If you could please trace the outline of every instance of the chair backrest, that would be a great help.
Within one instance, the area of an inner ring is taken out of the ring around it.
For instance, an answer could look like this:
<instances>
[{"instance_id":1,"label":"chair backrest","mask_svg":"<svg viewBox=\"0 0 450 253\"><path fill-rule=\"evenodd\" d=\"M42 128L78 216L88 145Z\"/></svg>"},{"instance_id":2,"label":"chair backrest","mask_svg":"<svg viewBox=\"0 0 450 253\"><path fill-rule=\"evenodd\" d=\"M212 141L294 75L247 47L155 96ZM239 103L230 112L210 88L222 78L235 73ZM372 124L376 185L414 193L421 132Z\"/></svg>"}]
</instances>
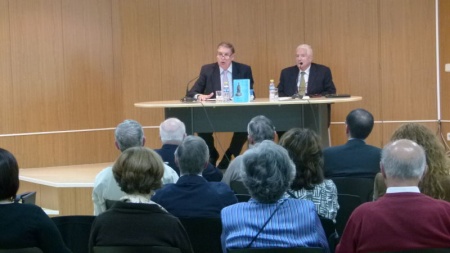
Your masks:
<instances>
[{"instance_id":1,"label":"chair backrest","mask_svg":"<svg viewBox=\"0 0 450 253\"><path fill-rule=\"evenodd\" d=\"M337 213L336 220L336 230L339 236L341 236L348 220L350 216L354 209L355 209L360 205L362 204L360 197L355 195L345 194L338 194L338 197L339 209Z\"/></svg>"},{"instance_id":2,"label":"chair backrest","mask_svg":"<svg viewBox=\"0 0 450 253\"><path fill-rule=\"evenodd\" d=\"M35 204L36 200L36 191L32 191L34 192L27 192L16 195L15 202L25 204Z\"/></svg>"},{"instance_id":3,"label":"chair backrest","mask_svg":"<svg viewBox=\"0 0 450 253\"><path fill-rule=\"evenodd\" d=\"M446 253L450 252L450 248L426 248L424 249L412 249L406 250L388 251L381 251L384 253ZM373 253L382 253L380 252L370 252Z\"/></svg>"},{"instance_id":4,"label":"chair backrest","mask_svg":"<svg viewBox=\"0 0 450 253\"><path fill-rule=\"evenodd\" d=\"M30 247L32 248L27 248L9 249L0 249L0 253L42 253L44 252L40 249L36 247Z\"/></svg>"},{"instance_id":5,"label":"chair backrest","mask_svg":"<svg viewBox=\"0 0 450 253\"><path fill-rule=\"evenodd\" d=\"M247 189L242 181L231 181L230 184L230 188L237 194L249 194L249 193L248 189Z\"/></svg>"},{"instance_id":6,"label":"chair backrest","mask_svg":"<svg viewBox=\"0 0 450 253\"><path fill-rule=\"evenodd\" d=\"M238 200L238 202L248 202L249 199L250 201L251 196L248 194L235 194L235 195Z\"/></svg>"},{"instance_id":7,"label":"chair backrest","mask_svg":"<svg viewBox=\"0 0 450 253\"><path fill-rule=\"evenodd\" d=\"M118 202L117 200L113 200L105 199L105 202L106 210L110 209L116 202Z\"/></svg>"},{"instance_id":8,"label":"chair backrest","mask_svg":"<svg viewBox=\"0 0 450 253\"><path fill-rule=\"evenodd\" d=\"M222 224L220 218L179 218L185 229L190 239L191 244L194 252L197 253L203 253L222 252L221 242Z\"/></svg>"},{"instance_id":9,"label":"chair backrest","mask_svg":"<svg viewBox=\"0 0 450 253\"><path fill-rule=\"evenodd\" d=\"M330 248L330 252L333 253L337 244L339 240L339 237L337 232L336 231L336 226L333 220L318 216L320 217L320 219L321 223L327 238L329 247Z\"/></svg>"},{"instance_id":10,"label":"chair backrest","mask_svg":"<svg viewBox=\"0 0 450 253\"><path fill-rule=\"evenodd\" d=\"M294 248L253 248L233 249L228 249L226 250L230 253L322 253L326 252L325 249L317 247L296 247Z\"/></svg>"},{"instance_id":11,"label":"chair backrest","mask_svg":"<svg viewBox=\"0 0 450 253\"><path fill-rule=\"evenodd\" d=\"M331 179L335 183L337 190L338 194L345 194L356 195L361 198L362 203L373 201L374 178L363 178L341 177L336 177Z\"/></svg>"},{"instance_id":12,"label":"chair backrest","mask_svg":"<svg viewBox=\"0 0 450 253\"><path fill-rule=\"evenodd\" d=\"M93 249L93 253L181 253L180 249L178 248L159 246L95 246Z\"/></svg>"},{"instance_id":13,"label":"chair backrest","mask_svg":"<svg viewBox=\"0 0 450 253\"><path fill-rule=\"evenodd\" d=\"M89 239L91 227L94 220L96 216L82 216L74 215L72 216L59 216L51 218L56 225L67 247L74 253L89 253Z\"/></svg>"}]
</instances>

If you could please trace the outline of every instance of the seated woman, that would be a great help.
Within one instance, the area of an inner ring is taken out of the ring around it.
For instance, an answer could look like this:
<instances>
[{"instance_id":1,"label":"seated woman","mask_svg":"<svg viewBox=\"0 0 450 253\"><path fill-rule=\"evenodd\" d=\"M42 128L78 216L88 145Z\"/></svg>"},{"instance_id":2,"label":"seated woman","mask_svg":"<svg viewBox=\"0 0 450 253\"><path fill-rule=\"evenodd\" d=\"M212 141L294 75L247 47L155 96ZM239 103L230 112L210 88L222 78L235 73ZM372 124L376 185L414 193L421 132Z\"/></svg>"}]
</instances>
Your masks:
<instances>
[{"instance_id":1,"label":"seated woman","mask_svg":"<svg viewBox=\"0 0 450 253\"><path fill-rule=\"evenodd\" d=\"M444 147L440 142L436 135L428 128L422 125L415 123L409 123L403 125L397 129L391 137L391 141L402 139L412 140L423 147L426 154L427 170L419 185L420 192L436 199L442 199L450 202L450 161L446 154ZM386 193L386 186L382 174L378 173L375 178L374 187L374 201Z\"/></svg>"},{"instance_id":2,"label":"seated woman","mask_svg":"<svg viewBox=\"0 0 450 253\"><path fill-rule=\"evenodd\" d=\"M164 246L178 248L184 253L193 253L188 236L179 220L170 214L157 204L151 201L150 198L154 191L162 186L161 179L164 172L164 166L162 160L159 155L152 150L144 147L134 147L126 150L121 154L113 166L113 174L121 189L126 195L117 202L107 211L99 215L92 224L89 246L91 253L94 246L112 246L125 245L148 246Z\"/></svg>"},{"instance_id":3,"label":"seated woman","mask_svg":"<svg viewBox=\"0 0 450 253\"><path fill-rule=\"evenodd\" d=\"M234 248L280 248L303 247L322 247L328 251L328 242L312 201L282 197L295 177L295 166L289 158L287 150L271 141L266 140L243 154L242 169L243 184L247 187L252 198L247 202L238 203L224 208L221 213L223 229L222 234L222 240L223 250Z\"/></svg>"},{"instance_id":4,"label":"seated woman","mask_svg":"<svg viewBox=\"0 0 450 253\"><path fill-rule=\"evenodd\" d=\"M337 189L332 180L324 179L322 150L319 138L315 132L309 129L293 128L284 134L278 143L287 150L296 167L296 176L285 196L300 199L306 199L312 201L316 207L317 212L319 216L330 219L334 221L336 217L339 206L337 198Z\"/></svg>"},{"instance_id":5,"label":"seated woman","mask_svg":"<svg viewBox=\"0 0 450 253\"><path fill-rule=\"evenodd\" d=\"M6 150L0 148L0 240L0 249L25 248L30 248L35 247L39 248L44 252L48 253L71 252L66 247L58 230L54 223L45 213L41 208L36 205L13 203L19 187L19 171L18 164L14 156Z\"/></svg>"}]
</instances>

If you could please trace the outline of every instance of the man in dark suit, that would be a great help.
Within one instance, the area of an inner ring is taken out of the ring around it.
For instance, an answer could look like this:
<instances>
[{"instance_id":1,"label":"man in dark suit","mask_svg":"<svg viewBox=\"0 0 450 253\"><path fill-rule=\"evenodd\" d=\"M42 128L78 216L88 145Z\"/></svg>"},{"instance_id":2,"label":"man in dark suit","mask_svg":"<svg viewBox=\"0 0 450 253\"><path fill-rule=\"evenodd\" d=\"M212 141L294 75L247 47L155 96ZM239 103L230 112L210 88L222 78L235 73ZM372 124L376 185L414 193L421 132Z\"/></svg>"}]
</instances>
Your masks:
<instances>
[{"instance_id":1,"label":"man in dark suit","mask_svg":"<svg viewBox=\"0 0 450 253\"><path fill-rule=\"evenodd\" d=\"M215 91L222 90L224 82L229 82L231 92L232 90L233 79L250 79L250 89L253 89L253 85L254 81L252 75L252 71L250 66L233 61L235 52L233 45L231 43L223 42L218 45L217 52L217 63L209 64L202 66L199 77L195 84L188 93L188 96L195 97L197 100L202 101L215 97ZM226 169L233 155L235 157L239 155L243 146L247 139L247 134L244 132L234 132L229 148L225 152L224 156L218 166L221 169ZM212 133L198 133L206 142L210 151L210 160L213 165L216 165L219 155L214 145L214 138Z\"/></svg>"},{"instance_id":2,"label":"man in dark suit","mask_svg":"<svg viewBox=\"0 0 450 253\"><path fill-rule=\"evenodd\" d=\"M278 93L280 97L292 96L296 94L302 95L317 96L336 93L336 89L332 79L331 69L323 65L312 63L313 57L313 52L311 46L306 44L302 44L297 47L296 52L296 65L282 70L280 76L280 82L278 86Z\"/></svg>"},{"instance_id":3,"label":"man in dark suit","mask_svg":"<svg viewBox=\"0 0 450 253\"><path fill-rule=\"evenodd\" d=\"M162 157L163 161L176 171L178 175L180 175L180 171L178 166L175 162L175 152L178 147L186 136L186 130L185 126L183 122L176 118L169 118L160 124L159 130L160 134L160 138L163 145L160 149L153 150L158 153ZM223 176L222 172L210 163L208 163L207 167L202 171L202 175L207 181L211 181L220 182Z\"/></svg>"},{"instance_id":4,"label":"man in dark suit","mask_svg":"<svg viewBox=\"0 0 450 253\"><path fill-rule=\"evenodd\" d=\"M164 207L167 211L175 216L184 218L203 217L220 217L220 213L223 208L229 205L237 203L237 199L228 185L220 182L208 182L201 176L202 170L208 165L209 153L208 148L204 140L196 136L187 136L178 147L175 153L175 160L180 169L181 175L176 184L170 184L158 190L152 198L152 200Z\"/></svg>"},{"instance_id":5,"label":"man in dark suit","mask_svg":"<svg viewBox=\"0 0 450 253\"><path fill-rule=\"evenodd\" d=\"M373 179L380 170L381 149L373 146L365 144L365 139L368 137L372 130L374 125L374 119L371 113L363 109L355 109L348 114L346 120L346 132L348 139L346 144L338 146L326 148L323 150L324 162L324 174L326 178L337 177L348 177L369 178Z\"/></svg>"}]
</instances>

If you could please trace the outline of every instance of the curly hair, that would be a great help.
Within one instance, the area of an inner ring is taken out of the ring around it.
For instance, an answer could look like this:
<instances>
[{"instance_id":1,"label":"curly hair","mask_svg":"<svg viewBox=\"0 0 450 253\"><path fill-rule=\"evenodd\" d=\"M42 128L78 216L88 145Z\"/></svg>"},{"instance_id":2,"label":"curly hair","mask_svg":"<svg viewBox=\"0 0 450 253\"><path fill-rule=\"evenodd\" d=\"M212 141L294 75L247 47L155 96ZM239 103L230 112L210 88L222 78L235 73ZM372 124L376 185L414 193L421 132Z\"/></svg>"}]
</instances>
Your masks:
<instances>
[{"instance_id":1,"label":"curly hair","mask_svg":"<svg viewBox=\"0 0 450 253\"><path fill-rule=\"evenodd\" d=\"M435 134L428 128L422 125L415 123L409 123L403 125L397 129L391 137L391 141L402 139L408 139L413 141L420 145L424 148L426 155L426 162L428 169L424 176L419 184L419 188L422 193L437 199L446 199L446 193L440 182L439 178L443 176L450 175L450 161L446 154L443 146Z\"/></svg>"},{"instance_id":2,"label":"curly hair","mask_svg":"<svg viewBox=\"0 0 450 253\"><path fill-rule=\"evenodd\" d=\"M284 134L280 140L279 145L283 146L288 152L296 167L296 175L291 187L292 190L300 190L303 188L310 190L314 189L315 185L322 183L324 179L323 166L324 162L323 159L322 150L319 137L314 131L309 129L293 128Z\"/></svg>"}]
</instances>

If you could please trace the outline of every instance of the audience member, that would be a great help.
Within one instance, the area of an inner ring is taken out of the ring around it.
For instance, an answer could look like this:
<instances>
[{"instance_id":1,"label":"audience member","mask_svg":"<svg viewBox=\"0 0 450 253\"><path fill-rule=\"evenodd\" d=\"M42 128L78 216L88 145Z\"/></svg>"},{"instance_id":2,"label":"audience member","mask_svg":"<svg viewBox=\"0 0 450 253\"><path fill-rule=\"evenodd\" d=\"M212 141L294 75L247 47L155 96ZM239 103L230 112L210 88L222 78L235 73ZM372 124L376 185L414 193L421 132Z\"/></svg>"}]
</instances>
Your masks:
<instances>
[{"instance_id":1,"label":"audience member","mask_svg":"<svg viewBox=\"0 0 450 253\"><path fill-rule=\"evenodd\" d=\"M14 203L15 198L19 187L19 169L18 164L14 156L6 150L0 148L0 241L0 249L7 249L31 247L36 247L47 253L60 253L71 252L66 247L58 230L54 223L45 213L41 208L35 205Z\"/></svg>"},{"instance_id":2,"label":"audience member","mask_svg":"<svg viewBox=\"0 0 450 253\"><path fill-rule=\"evenodd\" d=\"M377 201L365 203L354 210L346 226L339 244L335 253L371 252L396 251L411 249L450 247L450 203L432 198L420 192L418 185L426 171L426 159L424 149L414 142L409 140L401 139L388 144L382 151L381 165L381 172L388 186L386 194Z\"/></svg>"},{"instance_id":3,"label":"audience member","mask_svg":"<svg viewBox=\"0 0 450 253\"><path fill-rule=\"evenodd\" d=\"M224 208L221 213L223 229L222 238L223 252L233 248L272 248L279 247L283 248L296 247L323 247L328 253L328 242L312 201L282 197L295 177L295 166L290 159L286 150L272 141L266 140L243 154L243 182L248 189L252 198L247 202L243 202Z\"/></svg>"},{"instance_id":4,"label":"audience member","mask_svg":"<svg viewBox=\"0 0 450 253\"><path fill-rule=\"evenodd\" d=\"M336 216L339 206L337 196L337 190L335 185L332 180L324 179L323 170L323 161L322 150L319 137L313 130L307 129L294 128L286 132L278 143L287 150L296 167L296 176L285 196L295 198L309 200L313 202L316 208L318 215L335 221Z\"/></svg>"},{"instance_id":5,"label":"audience member","mask_svg":"<svg viewBox=\"0 0 450 253\"><path fill-rule=\"evenodd\" d=\"M174 154L177 148L181 143L186 136L185 126L183 122L176 118L169 118L162 122L159 129L160 131L160 139L163 144L161 149L154 149L162 158L164 162L168 163L168 165L176 171L178 175L180 175L180 171L177 164L175 162L175 158ZM203 170L202 175L207 181L215 181L220 182L223 176L222 172L210 163L209 163L205 170Z\"/></svg>"},{"instance_id":6,"label":"audience member","mask_svg":"<svg viewBox=\"0 0 450 253\"><path fill-rule=\"evenodd\" d=\"M150 200L154 190L160 188L162 184L161 179L164 172L164 165L162 160L158 154L152 150L144 147L132 147L122 152L112 168L113 174L121 189L126 194L107 211L101 214L97 217L92 225L89 246L91 253L94 246L122 246L126 245L145 246L165 246L178 248L183 252L193 253L188 236L179 220L162 208L157 204Z\"/></svg>"},{"instance_id":7,"label":"audience member","mask_svg":"<svg viewBox=\"0 0 450 253\"><path fill-rule=\"evenodd\" d=\"M435 134L431 130L424 126L416 123L410 123L403 125L395 131L391 138L391 142L400 139L408 139L415 142L424 148L426 155L427 169L425 174L419 184L419 188L422 193L436 199L442 199L450 202L450 161L446 154L443 146ZM380 173L376 175L374 187L374 200L376 200L386 192L386 186L382 174Z\"/></svg>"},{"instance_id":8,"label":"audience member","mask_svg":"<svg viewBox=\"0 0 450 253\"><path fill-rule=\"evenodd\" d=\"M95 179L92 196L94 207L94 214L98 215L106 210L105 200L119 200L125 194L118 185L113 176L112 167L107 167L98 174ZM145 145L145 139L144 132L141 125L137 121L131 120L126 120L118 125L115 131L115 147L122 152L131 147L140 147ZM164 165L164 174L162 180L163 184L171 183L175 183L179 177L175 171L167 165Z\"/></svg>"},{"instance_id":9,"label":"audience member","mask_svg":"<svg viewBox=\"0 0 450 253\"><path fill-rule=\"evenodd\" d=\"M233 61L235 54L235 48L231 43L225 42L221 42L217 47L217 63L213 63L202 66L199 77L195 84L188 93L188 95L196 98L201 101L215 97L215 92L218 91L223 90L223 83L227 81L231 89L232 87L234 79L250 79L250 89L253 89L253 79L251 67L247 65ZM234 132L229 148L225 152L224 156L218 166L221 169L226 169L233 156L235 157L239 155L246 140L246 134L241 132ZM214 145L214 140L213 133L198 133L198 135L206 141L210 152L210 161L215 166L218 159L219 155Z\"/></svg>"},{"instance_id":10,"label":"audience member","mask_svg":"<svg viewBox=\"0 0 450 253\"><path fill-rule=\"evenodd\" d=\"M377 147L372 146L365 143L365 139L368 137L372 130L374 125L374 119L372 114L364 109L355 109L348 114L346 120L346 133L348 140L346 144L338 146L326 148L323 150L324 162L324 174L326 178L341 177L374 178L379 171L379 165L381 154L381 149Z\"/></svg>"},{"instance_id":11,"label":"audience member","mask_svg":"<svg viewBox=\"0 0 450 253\"><path fill-rule=\"evenodd\" d=\"M262 115L260 115L251 119L247 126L248 136L248 143L249 149L253 147L258 144L264 140L274 140L276 135L275 128L270 119ZM222 182L227 183L225 184L230 185L232 181L241 181L242 159L241 155L235 158L230 164L223 176Z\"/></svg>"},{"instance_id":12,"label":"audience member","mask_svg":"<svg viewBox=\"0 0 450 253\"><path fill-rule=\"evenodd\" d=\"M180 169L181 176L176 184L169 184L157 191L152 200L161 205L172 214L178 217L188 218L195 217L220 217L220 211L225 207L237 202L235 195L226 184L219 182L209 182L201 176L203 169L207 166L209 159L209 151L205 142L202 138L195 136L187 136L178 147L175 153L175 161Z\"/></svg>"}]
</instances>

